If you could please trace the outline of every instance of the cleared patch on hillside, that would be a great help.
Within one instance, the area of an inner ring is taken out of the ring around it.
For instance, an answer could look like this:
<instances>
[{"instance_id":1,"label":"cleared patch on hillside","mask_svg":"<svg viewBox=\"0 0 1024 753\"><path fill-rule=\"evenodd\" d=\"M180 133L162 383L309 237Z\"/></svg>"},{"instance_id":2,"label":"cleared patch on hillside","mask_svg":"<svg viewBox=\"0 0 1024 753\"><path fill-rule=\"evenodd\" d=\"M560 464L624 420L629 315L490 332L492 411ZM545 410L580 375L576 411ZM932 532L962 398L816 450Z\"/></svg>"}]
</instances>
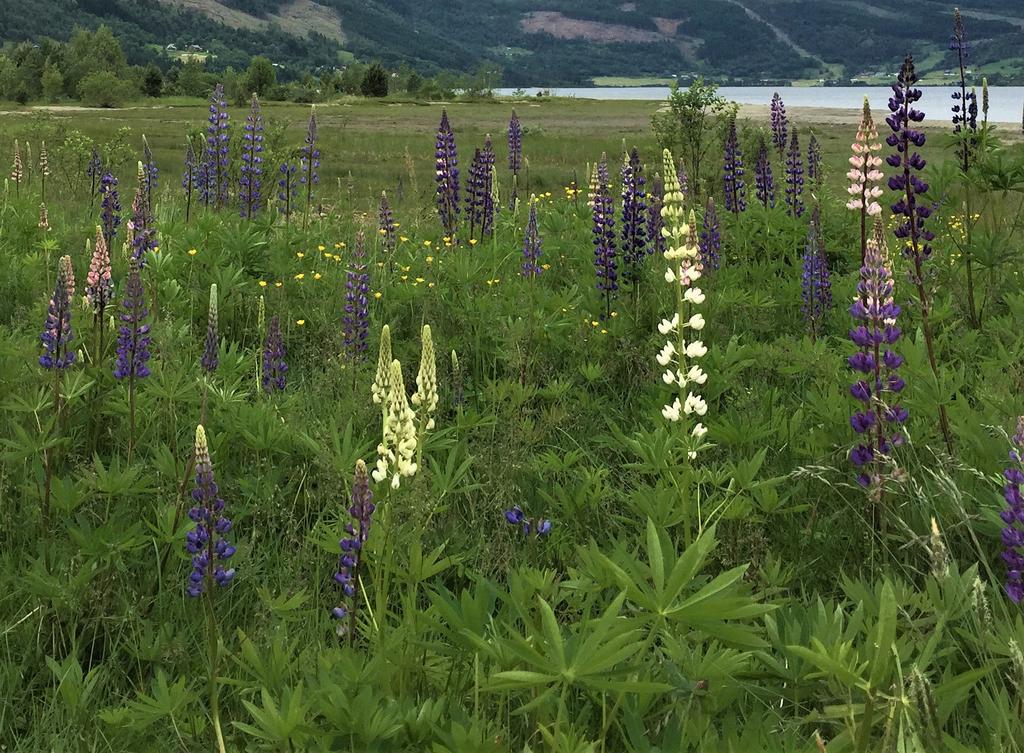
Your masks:
<instances>
[{"instance_id":1,"label":"cleared patch on hillside","mask_svg":"<svg viewBox=\"0 0 1024 753\"><path fill-rule=\"evenodd\" d=\"M683 23L683 19L674 19L659 17L653 17L652 19L660 33L673 38L677 33L679 26Z\"/></svg>"},{"instance_id":2,"label":"cleared patch on hillside","mask_svg":"<svg viewBox=\"0 0 1024 753\"><path fill-rule=\"evenodd\" d=\"M588 41L600 43L655 43L665 41L665 36L657 31L640 29L623 25L606 23L570 18L559 12L547 11L535 11L526 14L520 22L521 28L528 33L546 33L559 39L584 39Z\"/></svg>"},{"instance_id":3,"label":"cleared patch on hillside","mask_svg":"<svg viewBox=\"0 0 1024 753\"><path fill-rule=\"evenodd\" d=\"M342 43L345 39L337 13L333 10L318 4L312 0L295 0L280 8L278 13L261 18L228 6L217 0L158 0L164 4L180 7L200 13L231 28L251 30L264 30L274 23L281 27L286 32L299 37L306 37L315 32Z\"/></svg>"}]
</instances>

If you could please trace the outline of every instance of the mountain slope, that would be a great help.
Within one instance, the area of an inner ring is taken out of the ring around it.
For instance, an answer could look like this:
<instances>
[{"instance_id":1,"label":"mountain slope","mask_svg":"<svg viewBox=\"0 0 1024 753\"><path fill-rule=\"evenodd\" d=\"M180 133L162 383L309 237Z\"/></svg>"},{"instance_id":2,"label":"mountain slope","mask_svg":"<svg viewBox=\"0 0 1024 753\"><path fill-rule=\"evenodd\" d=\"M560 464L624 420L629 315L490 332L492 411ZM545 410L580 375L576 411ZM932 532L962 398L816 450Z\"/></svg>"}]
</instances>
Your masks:
<instances>
[{"instance_id":1,"label":"mountain slope","mask_svg":"<svg viewBox=\"0 0 1024 753\"><path fill-rule=\"evenodd\" d=\"M917 0L912 13L901 0L501 0L449 0L441 3L416 0L5 0L0 6L0 40L36 39L43 34L65 38L75 24L92 27L107 22L121 38L133 63L155 59L166 44L198 44L216 54L212 66L243 66L250 55L261 53L294 71L338 63L342 51L395 66L406 62L427 75L442 70L470 71L482 65L501 68L506 85L585 83L595 76L667 76L690 73L749 81L815 78L844 80L868 72L893 72L906 51L913 51L924 71L941 71L952 64L946 47L952 23L951 9L944 0ZM1024 8L1001 0L975 0L964 12L973 41L972 65L1004 82L1024 77Z\"/></svg>"}]
</instances>

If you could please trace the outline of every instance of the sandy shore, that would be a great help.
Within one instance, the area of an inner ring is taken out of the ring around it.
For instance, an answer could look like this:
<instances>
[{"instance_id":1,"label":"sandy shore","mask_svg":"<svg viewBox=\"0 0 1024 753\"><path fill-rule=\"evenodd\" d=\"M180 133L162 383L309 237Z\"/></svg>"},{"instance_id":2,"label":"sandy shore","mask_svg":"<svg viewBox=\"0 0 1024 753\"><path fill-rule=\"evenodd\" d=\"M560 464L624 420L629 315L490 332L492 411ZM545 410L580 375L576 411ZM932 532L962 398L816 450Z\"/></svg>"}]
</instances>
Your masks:
<instances>
[{"instance_id":1,"label":"sandy shore","mask_svg":"<svg viewBox=\"0 0 1024 753\"><path fill-rule=\"evenodd\" d=\"M787 113L792 120L802 122L825 125L842 125L857 126L861 118L861 110L852 108L787 107ZM769 105L740 105L738 114L741 119L768 120L769 114ZM1021 130L1021 123L998 123L993 121L991 125L998 126L1003 136L1013 136L1022 137ZM883 121L888 112L882 113L874 112L876 122L883 126ZM934 119L924 121L926 125L934 125Z\"/></svg>"}]
</instances>

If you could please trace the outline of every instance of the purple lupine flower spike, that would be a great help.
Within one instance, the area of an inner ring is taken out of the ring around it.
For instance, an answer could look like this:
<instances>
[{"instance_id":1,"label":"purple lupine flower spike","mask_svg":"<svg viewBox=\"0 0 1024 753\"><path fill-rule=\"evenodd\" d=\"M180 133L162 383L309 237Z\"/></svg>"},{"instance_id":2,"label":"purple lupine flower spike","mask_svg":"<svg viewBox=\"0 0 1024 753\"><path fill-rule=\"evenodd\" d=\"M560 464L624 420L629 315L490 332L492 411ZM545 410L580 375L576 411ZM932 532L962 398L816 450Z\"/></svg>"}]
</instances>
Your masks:
<instances>
[{"instance_id":1,"label":"purple lupine flower spike","mask_svg":"<svg viewBox=\"0 0 1024 753\"><path fill-rule=\"evenodd\" d=\"M159 172L156 162L145 135L143 135L143 168L141 178L141 182L145 199L147 211L151 217L154 216L154 197L158 186L159 178Z\"/></svg>"},{"instance_id":2,"label":"purple lupine flower spike","mask_svg":"<svg viewBox=\"0 0 1024 753\"><path fill-rule=\"evenodd\" d=\"M627 283L632 283L636 291L640 283L642 264L648 252L647 223L647 203L646 182L638 151L634 146L622 170L622 210L621 252L625 267L624 276Z\"/></svg>"},{"instance_id":3,"label":"purple lupine flower spike","mask_svg":"<svg viewBox=\"0 0 1024 753\"><path fill-rule=\"evenodd\" d=\"M481 227L481 238L483 221L485 184L484 165L484 160L481 149L477 148L471 161L466 188L466 216L469 222L469 237L473 239L477 227Z\"/></svg>"},{"instance_id":4,"label":"purple lupine flower spike","mask_svg":"<svg viewBox=\"0 0 1024 753\"><path fill-rule=\"evenodd\" d=\"M332 610L332 616L340 620L349 616L354 611L356 590L360 568L363 563L363 551L368 538L375 507L369 481L369 476L365 462L360 458L356 464L351 496L351 505L348 511L352 519L344 528L348 536L339 541L340 554L338 571L333 576L342 589L341 603Z\"/></svg>"},{"instance_id":5,"label":"purple lupine flower spike","mask_svg":"<svg viewBox=\"0 0 1024 753\"><path fill-rule=\"evenodd\" d=\"M95 146L93 146L90 159L86 167L86 175L90 180L90 198L92 199L96 194L101 184L101 180L105 172L101 158L99 153Z\"/></svg>"},{"instance_id":6,"label":"purple lupine flower spike","mask_svg":"<svg viewBox=\"0 0 1024 753\"><path fill-rule=\"evenodd\" d=\"M661 230L665 227L661 214L664 194L664 182L657 174L652 183L652 187L649 197L650 198L647 216L647 237L649 241L648 253L660 256L665 252L666 242Z\"/></svg>"},{"instance_id":7,"label":"purple lupine flower spike","mask_svg":"<svg viewBox=\"0 0 1024 753\"><path fill-rule=\"evenodd\" d=\"M68 345L73 337L71 322L71 303L64 265L59 263L54 293L49 302L43 331L40 337L44 350L38 361L43 368L61 370L66 369L74 363L76 356L75 351Z\"/></svg>"},{"instance_id":8,"label":"purple lupine flower spike","mask_svg":"<svg viewBox=\"0 0 1024 753\"><path fill-rule=\"evenodd\" d=\"M799 217L804 213L803 192L804 181L803 174L803 165L797 130L793 128L786 163L786 179L785 200L787 211L791 216Z\"/></svg>"},{"instance_id":9,"label":"purple lupine flower spike","mask_svg":"<svg viewBox=\"0 0 1024 753\"><path fill-rule=\"evenodd\" d=\"M847 359L849 366L860 375L850 388L851 394L861 405L851 418L851 425L862 440L850 450L850 459L858 472L858 482L864 486L879 489L883 481L881 465L893 448L903 442L901 427L908 418L908 411L895 401L906 384L897 372L904 359L891 349L902 333L896 323L901 308L893 301L894 285L888 259L872 238L868 243L855 300L850 310L855 322L849 336L859 350Z\"/></svg>"},{"instance_id":10,"label":"purple lupine flower spike","mask_svg":"<svg viewBox=\"0 0 1024 753\"><path fill-rule=\"evenodd\" d=\"M297 174L298 168L295 164L286 162L281 164L279 171L280 177L278 183L278 211L284 215L286 223L290 222L290 217L293 212L298 184Z\"/></svg>"},{"instance_id":11,"label":"purple lupine flower spike","mask_svg":"<svg viewBox=\"0 0 1024 753\"><path fill-rule=\"evenodd\" d=\"M300 149L300 185L304 186L305 196L305 203L304 226L308 221L314 198L313 187L319 184L320 151L317 145L318 134L315 107L311 111L304 144Z\"/></svg>"},{"instance_id":12,"label":"purple lupine flower spike","mask_svg":"<svg viewBox=\"0 0 1024 753\"><path fill-rule=\"evenodd\" d=\"M713 197L709 196L704 214L701 232L699 236L699 243L700 257L704 273L717 270L720 264L720 256L721 240L719 222Z\"/></svg>"},{"instance_id":13,"label":"purple lupine flower spike","mask_svg":"<svg viewBox=\"0 0 1024 753\"><path fill-rule=\"evenodd\" d=\"M251 219L257 215L263 207L264 199L262 189L264 138L264 122L258 97L253 93L250 110L243 129L239 186L240 213L243 218Z\"/></svg>"},{"instance_id":14,"label":"purple lupine flower spike","mask_svg":"<svg viewBox=\"0 0 1024 753\"><path fill-rule=\"evenodd\" d=\"M746 190L743 178L744 171L742 153L739 142L735 119L731 119L724 147L723 181L726 210L738 214L746 210Z\"/></svg>"},{"instance_id":15,"label":"purple lupine flower spike","mask_svg":"<svg viewBox=\"0 0 1024 753\"><path fill-rule=\"evenodd\" d=\"M956 148L961 167L965 171L969 170L973 149L976 144L978 106L976 92L972 89L968 91L966 81L966 68L969 48L961 12L957 7L954 12L954 31L948 48L956 53L959 73L959 85L952 95L954 103L952 107L954 133L960 135L962 139Z\"/></svg>"},{"instance_id":16,"label":"purple lupine flower spike","mask_svg":"<svg viewBox=\"0 0 1024 753\"><path fill-rule=\"evenodd\" d=\"M438 212L443 232L453 244L458 225L459 205L459 176L457 154L454 133L450 124L446 110L443 110L436 138L435 163L436 196Z\"/></svg>"},{"instance_id":17,"label":"purple lupine flower spike","mask_svg":"<svg viewBox=\"0 0 1024 753\"><path fill-rule=\"evenodd\" d=\"M214 585L225 587L234 579L235 569L225 569L223 564L235 554L237 548L230 544L226 537L232 528L232 522L224 514L225 505L215 479L206 433L203 426L199 425L196 430L195 449L196 482L192 494L193 506L188 513L195 526L186 534L185 549L192 557L192 569L185 590L190 597L198 597Z\"/></svg>"},{"instance_id":18,"label":"purple lupine flower spike","mask_svg":"<svg viewBox=\"0 0 1024 753\"><path fill-rule=\"evenodd\" d=\"M822 155L820 143L818 141L815 134L811 133L808 146L806 170L807 177L814 188L819 188L823 180L822 165Z\"/></svg>"},{"instance_id":19,"label":"purple lupine flower spike","mask_svg":"<svg viewBox=\"0 0 1024 753\"><path fill-rule=\"evenodd\" d=\"M529 217L524 237L523 256L524 260L521 267L521 272L523 276L531 280L536 278L543 271L538 262L542 252L542 241L539 233L537 217L537 203L534 197L530 202Z\"/></svg>"},{"instance_id":20,"label":"purple lupine flower spike","mask_svg":"<svg viewBox=\"0 0 1024 753\"><path fill-rule=\"evenodd\" d=\"M346 356L351 363L365 360L368 346L369 320L369 278L366 259L365 238L363 231L359 231L356 237L355 246L352 252L350 266L346 273L346 291L343 322L343 343Z\"/></svg>"},{"instance_id":21,"label":"purple lupine flower spike","mask_svg":"<svg viewBox=\"0 0 1024 753\"><path fill-rule=\"evenodd\" d=\"M755 186L757 199L766 208L775 208L775 184L768 149L763 139L760 144L755 169Z\"/></svg>"},{"instance_id":22,"label":"purple lupine flower spike","mask_svg":"<svg viewBox=\"0 0 1024 753\"><path fill-rule=\"evenodd\" d=\"M999 514L1005 526L1002 531L1002 541L1004 549L1001 555L1006 567L1006 576L1005 591L1013 603L1018 604L1024 601L1024 496L1020 490L1024 481L1024 415L1018 418L1009 456L1010 464L1004 472L1005 483L1003 489L1006 508Z\"/></svg>"},{"instance_id":23,"label":"purple lupine flower spike","mask_svg":"<svg viewBox=\"0 0 1024 753\"><path fill-rule=\"evenodd\" d=\"M788 142L788 121L784 104L781 97L778 92L775 92L772 99L770 109L770 122L772 137L772 142L779 153L780 157L784 155Z\"/></svg>"},{"instance_id":24,"label":"purple lupine flower spike","mask_svg":"<svg viewBox=\"0 0 1024 753\"><path fill-rule=\"evenodd\" d=\"M119 380L126 378L146 378L150 373L148 365L151 355L150 349L151 339L149 335L150 327L146 320L149 314L145 304L145 293L141 277L139 263L132 258L122 305L124 310L120 315L121 324L117 343L117 355L113 373L115 378Z\"/></svg>"},{"instance_id":25,"label":"purple lupine flower spike","mask_svg":"<svg viewBox=\"0 0 1024 753\"><path fill-rule=\"evenodd\" d=\"M605 302L605 311L601 318L608 318L611 313L611 301L618 289L617 259L614 224L614 206L610 190L607 161L604 154L598 168L598 185L593 207L593 241L595 248L594 259L598 291L603 295Z\"/></svg>"},{"instance_id":26,"label":"purple lupine flower spike","mask_svg":"<svg viewBox=\"0 0 1024 753\"><path fill-rule=\"evenodd\" d=\"M518 175L522 164L522 130L520 122L515 110L513 110L508 127L508 158L509 170L514 175Z\"/></svg>"},{"instance_id":27,"label":"purple lupine flower spike","mask_svg":"<svg viewBox=\"0 0 1024 753\"><path fill-rule=\"evenodd\" d=\"M397 224L394 220L393 213L385 191L382 191L378 212L378 233L381 238L384 254L387 260L390 272L394 272L394 256L397 246Z\"/></svg>"},{"instance_id":28,"label":"purple lupine flower spike","mask_svg":"<svg viewBox=\"0 0 1024 753\"><path fill-rule=\"evenodd\" d=\"M829 270L820 223L820 208L815 204L812 213L803 258L801 287L802 293L802 312L811 338L816 339L821 333L825 319L832 305L831 284Z\"/></svg>"},{"instance_id":29,"label":"purple lupine flower spike","mask_svg":"<svg viewBox=\"0 0 1024 753\"><path fill-rule=\"evenodd\" d=\"M157 248L156 233L152 216L147 207L143 186L139 185L132 203L132 213L128 225L128 231L132 257L142 268L146 265L146 254Z\"/></svg>"},{"instance_id":30,"label":"purple lupine flower spike","mask_svg":"<svg viewBox=\"0 0 1024 753\"><path fill-rule=\"evenodd\" d=\"M274 315L269 321L262 359L262 386L266 392L272 394L276 391L284 391L286 384L286 376L288 368L285 358L286 353L278 315Z\"/></svg>"},{"instance_id":31,"label":"purple lupine flower spike","mask_svg":"<svg viewBox=\"0 0 1024 753\"><path fill-rule=\"evenodd\" d=\"M207 327L203 353L200 360L202 370L211 374L218 368L219 362L218 310L218 301L217 286L214 282L210 288L210 292Z\"/></svg>"},{"instance_id":32,"label":"purple lupine flower spike","mask_svg":"<svg viewBox=\"0 0 1024 753\"><path fill-rule=\"evenodd\" d=\"M480 217L481 239L485 235L490 235L493 231L494 216L495 212L493 183L495 160L495 155L490 134L486 134L484 146L481 152L481 165L482 175L480 205Z\"/></svg>"},{"instance_id":33,"label":"purple lupine flower spike","mask_svg":"<svg viewBox=\"0 0 1024 753\"><path fill-rule=\"evenodd\" d=\"M678 183L679 181L680 192L684 198L684 202L689 198L689 178L682 158L680 158L676 172Z\"/></svg>"},{"instance_id":34,"label":"purple lupine flower spike","mask_svg":"<svg viewBox=\"0 0 1024 753\"><path fill-rule=\"evenodd\" d=\"M101 196L101 225L108 248L113 249L113 240L121 223L121 218L120 214L122 209L119 198L117 178L108 172L102 175L99 191Z\"/></svg>"}]
</instances>

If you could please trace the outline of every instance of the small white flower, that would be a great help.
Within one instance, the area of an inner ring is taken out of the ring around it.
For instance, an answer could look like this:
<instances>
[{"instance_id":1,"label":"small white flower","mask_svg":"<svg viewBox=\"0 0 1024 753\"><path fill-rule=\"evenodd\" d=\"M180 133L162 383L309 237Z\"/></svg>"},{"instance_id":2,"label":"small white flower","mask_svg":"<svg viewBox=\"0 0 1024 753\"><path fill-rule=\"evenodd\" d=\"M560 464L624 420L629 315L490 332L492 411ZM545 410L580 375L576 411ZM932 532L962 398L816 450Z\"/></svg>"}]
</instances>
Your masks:
<instances>
[{"instance_id":1,"label":"small white flower","mask_svg":"<svg viewBox=\"0 0 1024 753\"><path fill-rule=\"evenodd\" d=\"M674 383L676 379L675 373L670 368L663 373L662 378L665 383L670 385Z\"/></svg>"},{"instance_id":2,"label":"small white flower","mask_svg":"<svg viewBox=\"0 0 1024 753\"><path fill-rule=\"evenodd\" d=\"M700 416L706 415L707 409L707 404L700 396L689 393L683 406L683 412L688 415L693 414Z\"/></svg>"},{"instance_id":3,"label":"small white flower","mask_svg":"<svg viewBox=\"0 0 1024 753\"><path fill-rule=\"evenodd\" d=\"M699 331L703 329L705 325L705 320L701 314L698 313L691 316L687 324L691 328L697 331Z\"/></svg>"},{"instance_id":4,"label":"small white flower","mask_svg":"<svg viewBox=\"0 0 1024 753\"><path fill-rule=\"evenodd\" d=\"M676 353L675 348L672 342L668 342L659 353L656 358L658 362L661 366L666 366L672 360L672 356Z\"/></svg>"},{"instance_id":5,"label":"small white flower","mask_svg":"<svg viewBox=\"0 0 1024 753\"><path fill-rule=\"evenodd\" d=\"M697 453L696 452L691 450L687 452L688 459L692 460L696 459L697 455Z\"/></svg>"},{"instance_id":6,"label":"small white flower","mask_svg":"<svg viewBox=\"0 0 1024 753\"><path fill-rule=\"evenodd\" d=\"M665 280L667 283L671 283L675 281L676 277L672 267L666 268L665 276Z\"/></svg>"},{"instance_id":7,"label":"small white flower","mask_svg":"<svg viewBox=\"0 0 1024 753\"><path fill-rule=\"evenodd\" d=\"M698 305L704 302L705 296L699 288L689 288L683 295L685 301Z\"/></svg>"},{"instance_id":8,"label":"small white flower","mask_svg":"<svg viewBox=\"0 0 1024 753\"><path fill-rule=\"evenodd\" d=\"M707 380L707 374L703 371L699 365L693 365L689 370L686 376L687 380L703 385Z\"/></svg>"},{"instance_id":9,"label":"small white flower","mask_svg":"<svg viewBox=\"0 0 1024 753\"><path fill-rule=\"evenodd\" d=\"M686 347L685 355L689 358L698 358L703 357L707 352L707 348L700 340L689 343Z\"/></svg>"},{"instance_id":10,"label":"small white flower","mask_svg":"<svg viewBox=\"0 0 1024 753\"><path fill-rule=\"evenodd\" d=\"M662 335L666 335L670 332L676 329L679 321L679 316L677 312L673 316L671 320L664 318L658 326L659 331Z\"/></svg>"},{"instance_id":11,"label":"small white flower","mask_svg":"<svg viewBox=\"0 0 1024 753\"><path fill-rule=\"evenodd\" d=\"M699 439L703 437L707 434L708 430L702 423L697 423L691 432L692 436Z\"/></svg>"},{"instance_id":12,"label":"small white flower","mask_svg":"<svg viewBox=\"0 0 1024 753\"><path fill-rule=\"evenodd\" d=\"M677 396L673 404L664 406L662 410L662 414L668 421L677 422L680 418L680 402Z\"/></svg>"}]
</instances>

